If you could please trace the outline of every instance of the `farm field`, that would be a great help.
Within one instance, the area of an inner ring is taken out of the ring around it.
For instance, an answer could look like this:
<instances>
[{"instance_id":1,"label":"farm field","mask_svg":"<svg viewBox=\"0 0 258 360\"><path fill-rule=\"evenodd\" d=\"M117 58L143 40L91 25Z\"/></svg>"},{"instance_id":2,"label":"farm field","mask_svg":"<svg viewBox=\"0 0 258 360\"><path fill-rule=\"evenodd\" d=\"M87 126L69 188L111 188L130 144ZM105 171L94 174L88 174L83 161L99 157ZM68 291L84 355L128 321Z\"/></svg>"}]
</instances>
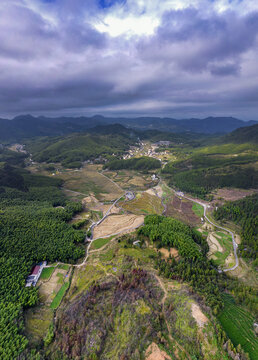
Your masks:
<instances>
[{"instance_id":1,"label":"farm field","mask_svg":"<svg viewBox=\"0 0 258 360\"><path fill-rule=\"evenodd\" d=\"M114 236L111 236L107 238L100 238L94 241L92 244L91 248L92 250L96 250L101 248L108 243L108 242L114 238Z\"/></svg>"},{"instance_id":2,"label":"farm field","mask_svg":"<svg viewBox=\"0 0 258 360\"><path fill-rule=\"evenodd\" d=\"M255 335L253 326L255 319L252 315L241 307L235 304L234 299L230 296L225 294L223 297L225 303L225 307L219 316L219 320L232 342L236 346L241 343L241 346L245 351L249 353L251 360L258 360L258 340L256 335Z\"/></svg>"},{"instance_id":3,"label":"farm field","mask_svg":"<svg viewBox=\"0 0 258 360\"><path fill-rule=\"evenodd\" d=\"M94 239L102 238L103 237L107 237L115 234L124 232L132 230L142 224L144 220L144 216L139 216L132 214L128 214L130 215L113 215L109 216L95 229L94 230Z\"/></svg>"},{"instance_id":4,"label":"farm field","mask_svg":"<svg viewBox=\"0 0 258 360\"><path fill-rule=\"evenodd\" d=\"M234 257L232 256L233 252L233 247L231 235L225 232L219 231L213 231L215 232L210 232L207 238L208 243L210 248L208 256L214 260L215 264L221 267L228 266L232 264L230 262L234 261Z\"/></svg>"},{"instance_id":5,"label":"farm field","mask_svg":"<svg viewBox=\"0 0 258 360\"><path fill-rule=\"evenodd\" d=\"M134 214L140 215L145 214L143 215L152 214L162 214L162 213L164 209L162 205L161 200L156 196L152 195L147 192L142 192L144 193L139 193L137 194L135 199L131 201L129 201L119 202L119 206L126 210L126 211L130 212Z\"/></svg>"},{"instance_id":6,"label":"farm field","mask_svg":"<svg viewBox=\"0 0 258 360\"><path fill-rule=\"evenodd\" d=\"M123 194L123 190L117 185L111 181L106 177L99 172L102 166L94 165L85 165L83 168L77 171L71 170L72 171L66 170L56 176L64 180L64 188L87 195L94 194L98 200L104 200L108 201L113 200L117 198Z\"/></svg>"},{"instance_id":7,"label":"farm field","mask_svg":"<svg viewBox=\"0 0 258 360\"><path fill-rule=\"evenodd\" d=\"M194 204L190 201L183 199L180 198L174 194L171 194L171 195L167 197L166 202L167 209L166 210L166 216L170 216L182 221L190 225L196 226L197 225L201 223L200 216L201 212L199 208L194 206L198 204Z\"/></svg>"},{"instance_id":8,"label":"farm field","mask_svg":"<svg viewBox=\"0 0 258 360\"><path fill-rule=\"evenodd\" d=\"M155 184L156 183L152 181L150 174L144 174L137 171L131 170L123 170L113 171L107 170L102 173L119 185L122 189L126 190L139 191L143 191L149 188Z\"/></svg>"},{"instance_id":9,"label":"farm field","mask_svg":"<svg viewBox=\"0 0 258 360\"><path fill-rule=\"evenodd\" d=\"M40 279L38 283L40 304L37 306L26 310L25 315L25 331L28 336L30 342L35 343L42 340L46 334L49 327L53 320L53 310L57 308L61 301L69 285L70 271L70 266L67 264L60 264L43 269Z\"/></svg>"}]
</instances>

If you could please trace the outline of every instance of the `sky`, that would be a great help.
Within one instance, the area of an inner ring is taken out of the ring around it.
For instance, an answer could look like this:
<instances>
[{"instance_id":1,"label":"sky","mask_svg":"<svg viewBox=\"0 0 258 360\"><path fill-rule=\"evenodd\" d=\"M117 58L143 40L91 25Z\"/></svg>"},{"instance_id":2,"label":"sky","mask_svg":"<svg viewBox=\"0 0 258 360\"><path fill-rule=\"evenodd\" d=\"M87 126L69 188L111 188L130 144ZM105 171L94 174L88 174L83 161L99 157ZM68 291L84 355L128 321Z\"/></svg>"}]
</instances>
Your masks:
<instances>
[{"instance_id":1,"label":"sky","mask_svg":"<svg viewBox=\"0 0 258 360\"><path fill-rule=\"evenodd\" d=\"M217 116L233 116L245 120L258 120L258 0L0 0L0 117L10 117L20 114L29 113L35 115L60 116L75 116L101 114L107 116L167 116L178 118Z\"/></svg>"}]
</instances>

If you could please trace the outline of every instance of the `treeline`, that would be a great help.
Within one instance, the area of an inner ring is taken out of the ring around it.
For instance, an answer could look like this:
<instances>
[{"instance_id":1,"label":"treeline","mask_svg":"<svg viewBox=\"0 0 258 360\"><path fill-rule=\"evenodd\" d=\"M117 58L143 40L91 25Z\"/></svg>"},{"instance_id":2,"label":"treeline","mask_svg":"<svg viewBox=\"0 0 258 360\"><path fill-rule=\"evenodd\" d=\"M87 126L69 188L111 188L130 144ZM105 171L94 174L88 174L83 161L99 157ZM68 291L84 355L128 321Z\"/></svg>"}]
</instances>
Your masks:
<instances>
[{"instance_id":1,"label":"treeline","mask_svg":"<svg viewBox=\"0 0 258 360\"><path fill-rule=\"evenodd\" d=\"M219 207L214 213L214 219L222 221L232 221L238 225L240 225L242 229L241 234L241 243L238 247L242 257L250 258L256 260L254 265L258 265L258 194L254 194L256 195L246 197L244 199L232 202L228 202L223 206Z\"/></svg>"},{"instance_id":2,"label":"treeline","mask_svg":"<svg viewBox=\"0 0 258 360\"><path fill-rule=\"evenodd\" d=\"M36 304L38 300L37 290L33 288L25 288L25 281L33 265L42 260L53 261L74 262L84 255L84 248L80 243L84 241L84 232L75 229L66 222L72 218L74 213L81 211L81 204L67 202L59 187L60 182L55 179L32 175L23 170L15 169L8 173L22 176L25 190L21 191L18 184L11 182L11 187L6 183L0 189L0 319L0 359L15 359L26 347L28 342L24 334L23 309Z\"/></svg>"},{"instance_id":3,"label":"treeline","mask_svg":"<svg viewBox=\"0 0 258 360\"><path fill-rule=\"evenodd\" d=\"M121 156L124 152L128 150L130 145L135 144L135 138L121 134L73 134L64 137L52 138L51 137L34 140L27 143L27 147L32 154L35 161L41 162L56 163L60 162L64 167L79 167L85 161L90 160L94 160L100 157L107 158L107 159L113 156Z\"/></svg>"},{"instance_id":4,"label":"treeline","mask_svg":"<svg viewBox=\"0 0 258 360\"><path fill-rule=\"evenodd\" d=\"M213 155L198 155L186 160L167 164L162 171L164 175L168 178L170 186L175 186L181 190L203 198L213 190L217 188L232 187L247 189L257 187L258 181L258 172L252 164L257 160L257 156L251 155L226 158Z\"/></svg>"},{"instance_id":5,"label":"treeline","mask_svg":"<svg viewBox=\"0 0 258 360\"><path fill-rule=\"evenodd\" d=\"M149 157L143 156L143 157L127 159L126 160L120 159L122 160L113 160L105 164L103 168L105 169L114 170L118 170L125 169L134 170L145 171L157 169L161 167L161 163L159 160Z\"/></svg>"}]
</instances>

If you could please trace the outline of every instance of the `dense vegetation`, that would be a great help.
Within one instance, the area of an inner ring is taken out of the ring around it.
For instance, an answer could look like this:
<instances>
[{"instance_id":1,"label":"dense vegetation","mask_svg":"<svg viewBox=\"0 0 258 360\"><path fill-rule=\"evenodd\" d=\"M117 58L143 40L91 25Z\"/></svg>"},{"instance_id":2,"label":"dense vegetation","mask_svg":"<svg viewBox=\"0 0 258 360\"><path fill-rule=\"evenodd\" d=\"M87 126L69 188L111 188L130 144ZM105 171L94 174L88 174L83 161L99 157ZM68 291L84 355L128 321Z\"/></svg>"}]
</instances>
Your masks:
<instances>
[{"instance_id":1,"label":"dense vegetation","mask_svg":"<svg viewBox=\"0 0 258 360\"><path fill-rule=\"evenodd\" d=\"M125 160L121 159L122 160L113 160L109 162L104 165L104 169L115 170L126 169L133 170L146 171L156 169L161 167L161 163L159 160L149 157L143 156L145 157L133 158Z\"/></svg>"},{"instance_id":2,"label":"dense vegetation","mask_svg":"<svg viewBox=\"0 0 258 360\"><path fill-rule=\"evenodd\" d=\"M150 215L145 217L145 225L138 230L139 236L147 237L154 242L157 248L164 247L173 247L177 248L181 259L177 262L173 257L169 262L159 257L156 262L156 266L164 276L174 279L181 280L188 282L198 293L202 295L208 305L212 307L216 315L223 306L223 302L220 294L226 289L234 294L237 302L245 305L252 312L256 315L257 309L257 302L254 289L226 276L224 273L219 273L213 261L207 260L208 245L205 239L199 233L177 220L156 215Z\"/></svg>"},{"instance_id":3,"label":"dense vegetation","mask_svg":"<svg viewBox=\"0 0 258 360\"><path fill-rule=\"evenodd\" d=\"M255 265L258 264L257 256L258 252L258 194L255 195L244 198L244 199L232 202L228 202L223 206L219 207L214 213L215 220L228 221L232 221L241 226L242 229L241 234L241 243L238 248L242 256L248 258L256 259Z\"/></svg>"},{"instance_id":4,"label":"dense vegetation","mask_svg":"<svg viewBox=\"0 0 258 360\"><path fill-rule=\"evenodd\" d=\"M73 217L74 213L81 210L81 204L67 202L59 189L60 181L55 179L32 175L25 170L17 169L5 165L3 171L8 174L8 179L12 179L12 174L16 180L10 180L9 186L7 181L1 183L0 200L0 317L0 359L15 359L26 347L27 341L23 334L23 321L22 312L24 308L36 304L38 300L36 288L25 288L25 281L33 265L39 261L45 260L52 261L56 260L74 262L84 254L83 246L79 245L84 239L84 234L81 230L76 231L65 222ZM22 180L21 185L17 179Z\"/></svg>"},{"instance_id":5,"label":"dense vegetation","mask_svg":"<svg viewBox=\"0 0 258 360\"><path fill-rule=\"evenodd\" d=\"M53 138L43 138L27 143L27 148L32 152L34 160L41 162L61 162L64 167L80 167L83 161L94 160L100 157L104 158L108 158L113 155L120 155L129 148L130 145L135 143L135 138L121 134L109 134L105 135L92 133L94 134L74 134L63 137Z\"/></svg>"},{"instance_id":6,"label":"dense vegetation","mask_svg":"<svg viewBox=\"0 0 258 360\"><path fill-rule=\"evenodd\" d=\"M188 192L200 197L204 197L213 190L217 188L232 187L247 189L257 187L258 181L258 172L253 165L256 160L257 162L257 155L247 155L232 157L226 157L219 155L213 155L199 154L191 157L186 160L180 161L173 163L168 163L162 171L165 176L167 176L170 185L178 188L183 191Z\"/></svg>"},{"instance_id":7,"label":"dense vegetation","mask_svg":"<svg viewBox=\"0 0 258 360\"><path fill-rule=\"evenodd\" d=\"M158 258L156 265L165 276L175 279L181 279L190 283L193 288L205 296L208 305L213 307L215 314L222 306L222 302L217 284L219 275L216 269L211 262L207 260L205 255L208 251L208 246L204 238L186 225L175 219L156 215L150 215L145 218L144 226L138 230L138 235L147 236L151 241L156 242L157 246L173 247L177 248L180 256L180 261L178 262L173 258L170 263Z\"/></svg>"}]
</instances>

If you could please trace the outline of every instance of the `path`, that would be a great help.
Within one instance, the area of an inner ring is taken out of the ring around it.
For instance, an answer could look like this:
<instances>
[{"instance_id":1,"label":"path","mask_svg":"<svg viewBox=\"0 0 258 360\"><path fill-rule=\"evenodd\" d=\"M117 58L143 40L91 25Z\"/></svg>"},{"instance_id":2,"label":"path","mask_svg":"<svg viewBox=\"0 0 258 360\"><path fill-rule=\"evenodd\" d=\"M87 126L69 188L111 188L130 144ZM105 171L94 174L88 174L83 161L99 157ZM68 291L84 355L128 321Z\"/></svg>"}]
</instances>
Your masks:
<instances>
[{"instance_id":1,"label":"path","mask_svg":"<svg viewBox=\"0 0 258 360\"><path fill-rule=\"evenodd\" d=\"M119 185L107 176L102 173L103 172L98 172L99 174L103 176L111 182L121 190L119 191L123 191L124 193L124 189L121 188L120 185Z\"/></svg>"},{"instance_id":2,"label":"path","mask_svg":"<svg viewBox=\"0 0 258 360\"><path fill-rule=\"evenodd\" d=\"M158 275L154 274L153 274L156 279L158 282L161 288L164 293L164 295L161 301L162 309L163 316L166 324L170 340L175 343L180 350L184 353L185 353L188 359L191 360L192 358L188 352L179 344L171 334L170 327L168 323L168 322L165 311L165 302L167 298L168 294L164 284Z\"/></svg>"}]
</instances>

